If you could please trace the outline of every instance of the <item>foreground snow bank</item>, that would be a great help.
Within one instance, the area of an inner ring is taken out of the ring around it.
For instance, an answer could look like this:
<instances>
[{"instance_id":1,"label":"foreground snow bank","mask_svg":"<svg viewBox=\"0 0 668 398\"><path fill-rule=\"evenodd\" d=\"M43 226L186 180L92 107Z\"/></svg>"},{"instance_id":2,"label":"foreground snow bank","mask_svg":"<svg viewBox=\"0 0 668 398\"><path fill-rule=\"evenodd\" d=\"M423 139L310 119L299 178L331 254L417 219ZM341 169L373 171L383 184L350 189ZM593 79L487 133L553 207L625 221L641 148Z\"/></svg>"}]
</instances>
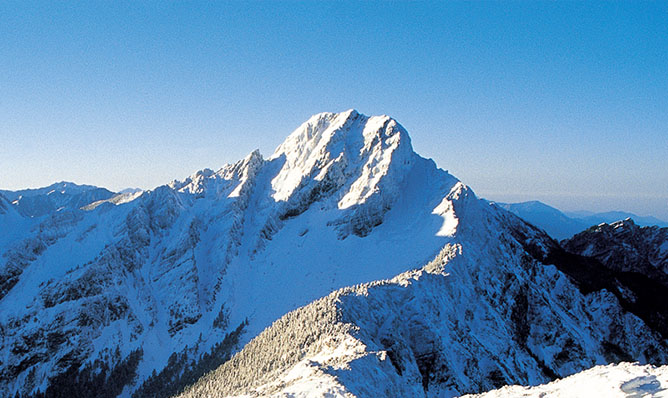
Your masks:
<instances>
[{"instance_id":1,"label":"foreground snow bank","mask_svg":"<svg viewBox=\"0 0 668 398\"><path fill-rule=\"evenodd\" d=\"M668 366L655 367L650 365L643 365L628 363L621 363L615 365L597 366L569 377L546 384L533 387L513 386L508 386L482 394L464 396L470 398L539 397L587 398L592 397L668 397Z\"/></svg>"},{"instance_id":2,"label":"foreground snow bank","mask_svg":"<svg viewBox=\"0 0 668 398\"><path fill-rule=\"evenodd\" d=\"M668 397L668 366L657 367L650 365L640 365L636 363L621 363L594 367L563 379L559 379L550 383L532 387L516 386L508 386L481 394L465 395L460 398L517 398L521 397L580 398L602 397L613 398ZM272 397L307 397L322 396L334 398L349 398L354 396L329 377L316 377L311 375ZM240 396L234 398L246 398L251 396Z\"/></svg>"}]
</instances>

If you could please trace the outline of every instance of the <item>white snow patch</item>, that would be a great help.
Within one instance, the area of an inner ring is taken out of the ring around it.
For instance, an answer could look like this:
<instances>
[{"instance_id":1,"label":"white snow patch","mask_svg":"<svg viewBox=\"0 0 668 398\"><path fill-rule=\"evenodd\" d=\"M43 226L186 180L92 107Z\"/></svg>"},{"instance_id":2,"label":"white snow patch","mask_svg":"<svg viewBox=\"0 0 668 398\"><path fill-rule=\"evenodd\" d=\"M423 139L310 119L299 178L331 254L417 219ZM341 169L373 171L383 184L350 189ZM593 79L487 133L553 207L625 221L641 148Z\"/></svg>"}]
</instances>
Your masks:
<instances>
[{"instance_id":1,"label":"white snow patch","mask_svg":"<svg viewBox=\"0 0 668 398\"><path fill-rule=\"evenodd\" d=\"M621 363L602 366L597 366L569 377L546 384L532 387L514 386L508 386L482 394L463 396L469 398L495 398L528 397L581 398L602 397L613 398L668 397L668 366L655 367L650 365L643 365L628 363Z\"/></svg>"}]
</instances>

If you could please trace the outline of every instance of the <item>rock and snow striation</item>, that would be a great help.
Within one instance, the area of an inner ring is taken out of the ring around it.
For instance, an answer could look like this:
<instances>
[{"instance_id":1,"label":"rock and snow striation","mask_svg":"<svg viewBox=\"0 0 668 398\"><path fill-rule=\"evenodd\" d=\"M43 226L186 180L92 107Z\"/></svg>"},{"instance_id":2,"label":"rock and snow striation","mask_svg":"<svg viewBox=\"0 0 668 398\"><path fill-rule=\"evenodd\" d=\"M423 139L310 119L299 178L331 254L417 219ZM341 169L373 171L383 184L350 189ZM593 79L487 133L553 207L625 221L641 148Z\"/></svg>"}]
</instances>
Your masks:
<instances>
[{"instance_id":1,"label":"rock and snow striation","mask_svg":"<svg viewBox=\"0 0 668 398\"><path fill-rule=\"evenodd\" d=\"M256 151L240 161L217 170L203 170L186 179L148 191L91 200L84 209L68 208L39 217L23 217L17 233L0 237L0 395L89 396L104 391L107 396L168 396L227 359L228 355L252 341L232 359L185 391L186 396L237 394L241 395L352 396L449 396L486 391L507 384L539 384L595 366L628 359L657 364L668 361L667 330L635 305L633 289L619 286L614 276L597 281L603 267L599 262L565 252L555 240L499 207L477 198L468 186L413 152L409 136L402 126L388 116L367 117L352 110L341 113L322 113L309 118L267 160Z\"/></svg>"}]
</instances>

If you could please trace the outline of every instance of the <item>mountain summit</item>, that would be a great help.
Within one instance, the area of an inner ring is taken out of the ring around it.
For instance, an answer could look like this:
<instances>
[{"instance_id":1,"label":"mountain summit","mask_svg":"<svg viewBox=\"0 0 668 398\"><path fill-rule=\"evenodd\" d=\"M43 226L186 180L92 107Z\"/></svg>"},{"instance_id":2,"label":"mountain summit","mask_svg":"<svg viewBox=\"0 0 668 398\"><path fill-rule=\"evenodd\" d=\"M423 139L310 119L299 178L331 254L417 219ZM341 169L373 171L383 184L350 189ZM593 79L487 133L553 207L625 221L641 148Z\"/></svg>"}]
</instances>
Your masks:
<instances>
[{"instance_id":1,"label":"mountain summit","mask_svg":"<svg viewBox=\"0 0 668 398\"><path fill-rule=\"evenodd\" d=\"M163 397L184 391L185 396L226 395L441 396L481 392L506 384L538 384L603 363L629 359L662 364L668 360L664 331L630 306L628 292L616 289L614 278L593 284L599 264L566 252L543 232L493 204L477 198L470 188L413 151L407 131L389 116L368 117L353 111L316 114L294 131L267 159L256 150L238 162L121 199L26 219L29 224L16 238L0 240L0 316L1 346L0 394L11 396L93 396L104 390L107 396Z\"/></svg>"},{"instance_id":2,"label":"mountain summit","mask_svg":"<svg viewBox=\"0 0 668 398\"><path fill-rule=\"evenodd\" d=\"M285 164L272 183L275 193L273 197L278 200L285 200L307 178L326 182L328 189L344 189L344 194L337 205L341 210L372 200L388 202L388 197L396 196L398 188L417 157L413 151L408 134L396 121L387 116L367 117L352 110L340 114L324 113L313 116L288 137L285 142L278 147L271 159L285 159Z\"/></svg>"}]
</instances>

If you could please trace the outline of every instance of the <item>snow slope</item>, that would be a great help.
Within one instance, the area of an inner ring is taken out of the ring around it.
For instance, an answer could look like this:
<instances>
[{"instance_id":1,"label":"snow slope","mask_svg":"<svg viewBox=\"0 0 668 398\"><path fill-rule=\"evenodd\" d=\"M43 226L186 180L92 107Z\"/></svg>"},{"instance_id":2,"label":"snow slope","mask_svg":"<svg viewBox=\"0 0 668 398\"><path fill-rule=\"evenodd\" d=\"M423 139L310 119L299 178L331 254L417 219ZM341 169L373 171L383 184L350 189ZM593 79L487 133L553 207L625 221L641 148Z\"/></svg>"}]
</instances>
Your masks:
<instances>
[{"instance_id":1,"label":"snow slope","mask_svg":"<svg viewBox=\"0 0 668 398\"><path fill-rule=\"evenodd\" d=\"M17 220L20 216L15 208L7 198L0 192L0 222L8 225Z\"/></svg>"},{"instance_id":2,"label":"snow slope","mask_svg":"<svg viewBox=\"0 0 668 398\"><path fill-rule=\"evenodd\" d=\"M668 366L654 367L650 365L643 366L629 363L621 363L617 365L597 366L564 379L558 380L548 384L534 387L510 386L478 395L468 395L467 398L478 398L531 397L578 398L603 397L616 398L639 397L650 397L655 398L668 397Z\"/></svg>"},{"instance_id":3,"label":"snow slope","mask_svg":"<svg viewBox=\"0 0 668 398\"><path fill-rule=\"evenodd\" d=\"M26 233L26 226L28 223L18 212L8 199L0 192L0 249L4 243L12 240Z\"/></svg>"}]
</instances>

